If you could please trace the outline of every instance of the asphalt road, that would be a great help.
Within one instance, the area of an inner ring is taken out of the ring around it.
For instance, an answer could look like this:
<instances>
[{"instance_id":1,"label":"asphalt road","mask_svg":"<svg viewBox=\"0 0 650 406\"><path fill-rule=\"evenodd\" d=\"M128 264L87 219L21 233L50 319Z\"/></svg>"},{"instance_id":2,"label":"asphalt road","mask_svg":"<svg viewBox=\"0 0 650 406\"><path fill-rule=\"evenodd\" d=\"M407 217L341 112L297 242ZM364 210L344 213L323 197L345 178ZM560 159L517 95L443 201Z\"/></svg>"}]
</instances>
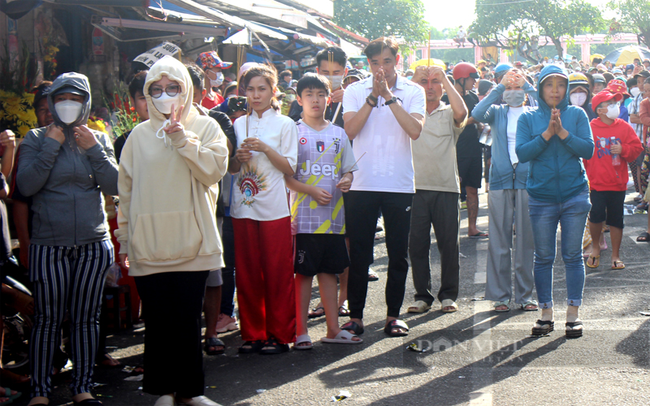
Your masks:
<instances>
[{"instance_id":1,"label":"asphalt road","mask_svg":"<svg viewBox=\"0 0 650 406\"><path fill-rule=\"evenodd\" d=\"M238 331L220 335L228 347L225 356L205 357L206 395L223 405L327 405L343 390L352 395L340 403L352 405L557 405L650 405L650 318L639 313L650 308L649 244L635 242L636 236L646 228L647 216L642 214L627 216L621 253L627 269L615 271L609 269L611 249L602 252L600 269L588 269L581 318L585 324L585 335L579 339L567 340L564 335L565 289L564 268L560 258L555 265L556 330L546 337L530 338L530 330L539 313L514 310L504 314L491 311L491 303L483 300L488 241L468 239L464 210L461 234L461 281L458 313L442 314L438 301L428 313L417 315L404 313L402 317L411 328L408 338L388 338L383 332L385 316L384 289L386 278L387 256L383 233L376 242L374 268L381 280L370 283L366 311L364 343L358 346L323 345L319 341L326 331L324 318L310 320L309 327L314 346L312 351L291 352L276 356L238 355L237 348L242 342ZM130 375L120 369L96 369L95 380L102 385L96 388L97 396L107 405L153 405L157 398L140 392L141 382L124 380ZM142 364L142 329L111 335L107 344L114 346L112 354L125 365ZM52 405L66 404L70 395L64 382L59 381L52 398ZM439 285L440 256L434 243L431 253L435 292ZM482 193L479 227L487 231L486 195ZM412 301L414 289L409 275L403 312ZM412 342L429 351L423 353L406 350ZM174 348L169 348L169 360L173 362ZM319 300L315 287L312 305ZM169 328L174 329L174 320L169 320Z\"/></svg>"}]
</instances>

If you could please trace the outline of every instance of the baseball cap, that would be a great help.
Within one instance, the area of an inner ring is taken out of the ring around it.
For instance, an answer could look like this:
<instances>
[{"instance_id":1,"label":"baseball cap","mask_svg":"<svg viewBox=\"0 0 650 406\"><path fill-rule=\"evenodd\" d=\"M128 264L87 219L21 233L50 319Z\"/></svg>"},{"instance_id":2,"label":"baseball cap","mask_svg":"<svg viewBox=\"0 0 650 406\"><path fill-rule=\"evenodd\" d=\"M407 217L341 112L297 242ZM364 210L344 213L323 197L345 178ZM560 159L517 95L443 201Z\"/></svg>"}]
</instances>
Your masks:
<instances>
[{"instance_id":1,"label":"baseball cap","mask_svg":"<svg viewBox=\"0 0 650 406\"><path fill-rule=\"evenodd\" d=\"M82 96L86 96L85 92L73 86L65 86L55 91L54 95L64 94L66 93L78 95Z\"/></svg>"},{"instance_id":2,"label":"baseball cap","mask_svg":"<svg viewBox=\"0 0 650 406\"><path fill-rule=\"evenodd\" d=\"M38 86L31 91L35 94L34 99L32 104L33 108L36 108L40 101L46 98L50 90L52 83L53 82L43 82Z\"/></svg>"},{"instance_id":3,"label":"baseball cap","mask_svg":"<svg viewBox=\"0 0 650 406\"><path fill-rule=\"evenodd\" d=\"M347 74L344 79L344 80L350 78L355 78L359 80L363 80L364 78L364 76L359 70L355 69L349 69Z\"/></svg>"},{"instance_id":4,"label":"baseball cap","mask_svg":"<svg viewBox=\"0 0 650 406\"><path fill-rule=\"evenodd\" d=\"M478 85L478 94L481 96L486 95L490 89L494 86L494 83L488 80L482 79L480 79Z\"/></svg>"},{"instance_id":5,"label":"baseball cap","mask_svg":"<svg viewBox=\"0 0 650 406\"><path fill-rule=\"evenodd\" d=\"M646 70L643 70L638 73L634 75L634 78L641 76L645 78L646 78L650 77L650 72Z\"/></svg>"},{"instance_id":6,"label":"baseball cap","mask_svg":"<svg viewBox=\"0 0 650 406\"><path fill-rule=\"evenodd\" d=\"M612 93L608 90L604 90L592 97L592 107L595 113L600 104L609 100L613 99L618 102L623 99L623 95L619 94Z\"/></svg>"},{"instance_id":7,"label":"baseball cap","mask_svg":"<svg viewBox=\"0 0 650 406\"><path fill-rule=\"evenodd\" d=\"M210 51L208 52L204 52L199 55L195 63L203 69L213 68L217 67L222 69L226 69L231 68L232 62L223 62L215 51Z\"/></svg>"}]
</instances>

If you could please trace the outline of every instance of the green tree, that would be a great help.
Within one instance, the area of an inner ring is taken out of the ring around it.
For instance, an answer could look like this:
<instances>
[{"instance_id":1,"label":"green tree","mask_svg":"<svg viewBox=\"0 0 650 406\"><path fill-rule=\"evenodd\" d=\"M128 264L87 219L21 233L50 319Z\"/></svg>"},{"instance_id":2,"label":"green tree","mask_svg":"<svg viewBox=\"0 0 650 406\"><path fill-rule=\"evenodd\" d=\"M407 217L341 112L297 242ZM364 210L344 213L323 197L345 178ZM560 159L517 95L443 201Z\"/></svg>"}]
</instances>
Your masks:
<instances>
[{"instance_id":1,"label":"green tree","mask_svg":"<svg viewBox=\"0 0 650 406\"><path fill-rule=\"evenodd\" d=\"M558 55L562 56L561 36L572 36L587 32L596 32L604 27L604 21L599 10L584 0L535 0L524 2L520 0L476 0L476 12L477 18L470 27L469 36L479 45L494 45L517 51L521 55L533 62L537 62L538 57L530 52L533 36L548 36L555 46Z\"/></svg>"},{"instance_id":2,"label":"green tree","mask_svg":"<svg viewBox=\"0 0 650 406\"><path fill-rule=\"evenodd\" d=\"M421 0L334 0L334 22L338 25L357 33L371 40L384 36L394 36L402 39L410 46L428 40L429 25L424 19L424 6Z\"/></svg>"},{"instance_id":3,"label":"green tree","mask_svg":"<svg viewBox=\"0 0 650 406\"><path fill-rule=\"evenodd\" d=\"M643 42L646 46L650 47L650 1L642 0L611 0L608 6L619 14L622 26L622 31L638 33L640 42Z\"/></svg>"}]
</instances>

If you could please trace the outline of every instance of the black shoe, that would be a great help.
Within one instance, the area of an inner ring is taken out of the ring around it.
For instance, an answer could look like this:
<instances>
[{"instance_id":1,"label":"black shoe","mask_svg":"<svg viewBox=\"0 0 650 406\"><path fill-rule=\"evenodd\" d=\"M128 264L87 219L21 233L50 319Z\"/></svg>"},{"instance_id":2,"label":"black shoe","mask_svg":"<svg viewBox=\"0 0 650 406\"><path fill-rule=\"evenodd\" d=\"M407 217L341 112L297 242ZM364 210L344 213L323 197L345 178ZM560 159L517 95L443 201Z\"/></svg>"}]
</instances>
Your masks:
<instances>
[{"instance_id":1,"label":"black shoe","mask_svg":"<svg viewBox=\"0 0 650 406\"><path fill-rule=\"evenodd\" d=\"M565 333L567 338L578 338L582 336L583 334L583 323L579 320L575 322L566 322L565 327L566 325L566 333Z\"/></svg>"},{"instance_id":2,"label":"black shoe","mask_svg":"<svg viewBox=\"0 0 650 406\"><path fill-rule=\"evenodd\" d=\"M537 320L535 324L541 326L539 327L534 326L532 330L532 335L544 335L548 334L554 330L554 321Z\"/></svg>"}]
</instances>

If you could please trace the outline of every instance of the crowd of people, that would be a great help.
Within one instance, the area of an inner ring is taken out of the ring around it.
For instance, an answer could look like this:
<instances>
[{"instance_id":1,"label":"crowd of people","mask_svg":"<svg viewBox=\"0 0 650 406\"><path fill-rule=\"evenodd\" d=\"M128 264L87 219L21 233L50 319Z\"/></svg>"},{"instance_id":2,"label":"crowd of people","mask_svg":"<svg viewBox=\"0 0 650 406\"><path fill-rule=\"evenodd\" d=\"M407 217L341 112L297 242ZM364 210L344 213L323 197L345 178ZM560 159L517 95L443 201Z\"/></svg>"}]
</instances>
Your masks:
<instances>
[{"instance_id":1,"label":"crowd of people","mask_svg":"<svg viewBox=\"0 0 650 406\"><path fill-rule=\"evenodd\" d=\"M325 315L327 332L320 342L355 346L363 343L364 317L378 218L383 218L388 255L385 334L390 337L407 336L410 328L401 318L410 263L416 297L407 312L424 313L438 300L444 313L458 311L461 207L468 209L468 239L488 239L486 298L497 312L542 310L531 331L539 336L554 331L553 265L555 261L558 223L566 272L566 337L582 337L584 327L580 318L586 267L599 268L604 230L611 235L613 270L626 268L620 253L629 165L640 208L647 210L650 156L646 133L650 124L650 59L621 67L552 61L527 68L523 63L426 65L402 73L398 41L384 37L371 41L364 51L371 72L351 68L344 50L333 46L318 53L316 70L294 81L292 71L277 72L270 64L245 63L237 73L213 51L200 54L193 64L166 57L132 76L128 90L141 123L112 144L107 134L87 128L92 102L88 79L80 73L66 73L39 87L33 103L40 125L28 133L18 148L11 130L1 132L0 198L12 197L22 267L28 268L33 304L34 325L30 342L31 406L48 404L61 346L61 326L68 317L70 345L66 352L73 364L71 389L74 405L100 405L90 392L94 363L120 364L104 352L100 316L107 271L117 263L133 289L134 306L146 324L143 391L158 396L156 406L217 404L204 396L203 355L223 354L225 346L217 334L240 329L243 341L239 353L277 354L314 348L306 320ZM432 225L441 259L439 292L432 292L430 254ZM477 229L479 194L484 178L488 192L489 230ZM0 262L13 260L5 203L1 204L3 246ZM317 276L321 304L310 311L312 277ZM637 240L650 241L650 215L648 229ZM11 391L0 396L4 402L18 394ZM350 317L342 326L337 318Z\"/></svg>"}]
</instances>

